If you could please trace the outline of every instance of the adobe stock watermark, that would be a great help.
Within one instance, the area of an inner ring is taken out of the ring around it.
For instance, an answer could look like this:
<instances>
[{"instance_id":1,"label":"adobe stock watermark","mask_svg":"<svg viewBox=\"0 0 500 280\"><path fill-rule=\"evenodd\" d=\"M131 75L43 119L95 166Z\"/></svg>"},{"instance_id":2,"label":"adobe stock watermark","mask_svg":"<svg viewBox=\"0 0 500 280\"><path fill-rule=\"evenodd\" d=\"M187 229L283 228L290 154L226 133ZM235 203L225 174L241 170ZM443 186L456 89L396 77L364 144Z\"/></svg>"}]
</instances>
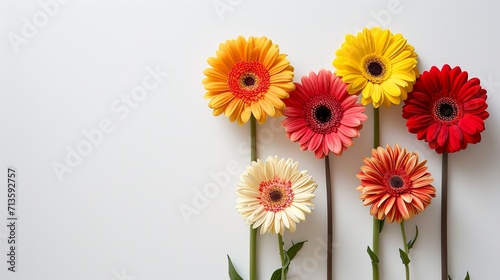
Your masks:
<instances>
[{"instance_id":1,"label":"adobe stock watermark","mask_svg":"<svg viewBox=\"0 0 500 280\"><path fill-rule=\"evenodd\" d=\"M368 28L377 27L385 28L388 27L392 19L393 15L398 15L403 11L403 7L400 0L389 0L385 9L382 9L378 11L370 11L370 13L372 20L367 21L364 26ZM358 32L364 28L355 27L355 31Z\"/></svg>"},{"instance_id":2,"label":"adobe stock watermark","mask_svg":"<svg viewBox=\"0 0 500 280\"><path fill-rule=\"evenodd\" d=\"M125 268L123 268L122 267L121 272L119 272L114 269L113 269L111 273L112 273L113 277L108 280L135 280L135 276L129 275L126 272Z\"/></svg>"},{"instance_id":3,"label":"adobe stock watermark","mask_svg":"<svg viewBox=\"0 0 500 280\"><path fill-rule=\"evenodd\" d=\"M492 93L496 91L500 86L500 81L496 80L494 80L493 74L489 73L486 80L484 77L478 76L481 85L485 90L486 88L487 94Z\"/></svg>"},{"instance_id":4,"label":"adobe stock watermark","mask_svg":"<svg viewBox=\"0 0 500 280\"><path fill-rule=\"evenodd\" d=\"M106 136L113 132L116 127L116 119L114 122L113 118L105 117L98 122L97 127L90 129L84 129L81 131L82 135L82 139L73 145L65 146L66 154L63 161L52 161L51 166L59 182L63 181L63 176L67 173L72 173L83 161L87 157L92 153L95 148L102 144ZM129 93L122 94L111 102L110 107L110 111L115 114L115 118L121 121L127 119L133 110L139 107L142 102L147 99L149 95L161 85L169 74L168 70L164 72L158 64L154 67L146 66L146 74L142 79L142 83L133 87Z\"/></svg>"},{"instance_id":5,"label":"adobe stock watermark","mask_svg":"<svg viewBox=\"0 0 500 280\"><path fill-rule=\"evenodd\" d=\"M56 17L59 13L62 7L70 2L70 0L42 0L38 2L39 8L30 18L26 17L21 17L22 25L19 33L11 32L7 34L9 41L16 54L18 53L21 45L25 45L39 33L41 29L45 27L49 23L50 19Z\"/></svg>"},{"instance_id":6,"label":"adobe stock watermark","mask_svg":"<svg viewBox=\"0 0 500 280\"><path fill-rule=\"evenodd\" d=\"M190 202L179 203L178 209L186 224L190 224L193 217L200 215L202 210L206 209L210 204L214 200L218 197L221 192L229 186L233 178L239 176L245 170L246 166L242 166L234 159L228 161L224 169L209 172L208 176L211 180L202 187L193 187L193 196ZM280 127L281 120L277 118L270 118L269 127L259 126L257 129L257 147L262 148L274 141L276 133L284 133L284 128ZM236 148L239 155L250 156L251 149L249 140L241 142Z\"/></svg>"},{"instance_id":7,"label":"adobe stock watermark","mask_svg":"<svg viewBox=\"0 0 500 280\"><path fill-rule=\"evenodd\" d=\"M320 236L316 238L316 245L314 248L312 256L309 256L302 259L295 259L290 262L289 273L289 280L300 280L309 279L312 273L318 270L320 264L327 261L327 242ZM332 243L332 249L340 247L340 244L336 243Z\"/></svg>"},{"instance_id":8,"label":"adobe stock watermark","mask_svg":"<svg viewBox=\"0 0 500 280\"><path fill-rule=\"evenodd\" d=\"M243 0L215 0L213 3L213 7L219 18L222 22L224 19L224 14L228 12L231 12L243 2Z\"/></svg>"}]
</instances>

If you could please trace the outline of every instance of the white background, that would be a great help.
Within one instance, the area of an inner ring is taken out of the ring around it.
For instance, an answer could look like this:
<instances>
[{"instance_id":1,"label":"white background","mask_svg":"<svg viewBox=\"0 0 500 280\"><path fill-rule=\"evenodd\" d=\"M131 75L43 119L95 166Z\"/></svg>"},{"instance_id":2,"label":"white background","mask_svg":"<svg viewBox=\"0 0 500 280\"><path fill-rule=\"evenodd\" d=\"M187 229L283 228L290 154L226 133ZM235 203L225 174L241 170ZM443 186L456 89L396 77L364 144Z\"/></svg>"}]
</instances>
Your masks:
<instances>
[{"instance_id":1,"label":"white background","mask_svg":"<svg viewBox=\"0 0 500 280\"><path fill-rule=\"evenodd\" d=\"M146 0L142 1L6 1L1 1L0 82L1 166L0 219L0 279L146 280L159 279L228 279L226 254L230 255L243 278L248 279L248 228L235 209L235 188L240 173L249 163L249 126L231 123L223 116L213 117L201 82L207 57L214 56L220 42L239 36L267 36L285 52L295 69L295 79L322 68L334 70L331 63L346 34L359 32L363 27L378 25L405 36L418 52L420 72L442 64L459 65L472 76L479 77L488 92L489 116L482 142L450 156L449 233L449 270L453 279L463 279L467 270L476 279L498 279L500 191L495 179L500 165L498 144L500 75L498 4L494 1L438 1L387 0L381 1L255 1L233 0L177 1ZM372 218L358 197L356 174L372 147L372 110L369 105L366 112L369 118L353 147L342 156L331 160L334 190L334 279L371 279L371 267L366 248L371 242ZM294 234L285 233L285 246L304 240L309 240L292 263L289 279L325 279L326 212L324 163L285 138L279 119L270 119L259 127L258 154L262 159L275 154L300 161L300 168L309 170L318 183L314 211ZM440 280L440 202L441 158L406 130L399 105L381 109L382 144L399 144L417 152L426 160L435 180L437 196L427 210L407 223L408 238L413 237L415 224L420 228L419 238L410 255L412 279ZM381 236L381 280L402 280L405 272L397 251L402 245L398 224L387 224ZM15 274L7 270L7 166L17 167L17 261ZM276 236L264 235L259 238L259 279L267 279L279 265ZM145 80L151 89L127 106L126 100ZM60 181L53 167L66 165ZM84 133L93 134L95 144L90 145ZM79 159L71 152L79 149L85 154ZM101 122L104 130L102 138L96 137Z\"/></svg>"}]
</instances>

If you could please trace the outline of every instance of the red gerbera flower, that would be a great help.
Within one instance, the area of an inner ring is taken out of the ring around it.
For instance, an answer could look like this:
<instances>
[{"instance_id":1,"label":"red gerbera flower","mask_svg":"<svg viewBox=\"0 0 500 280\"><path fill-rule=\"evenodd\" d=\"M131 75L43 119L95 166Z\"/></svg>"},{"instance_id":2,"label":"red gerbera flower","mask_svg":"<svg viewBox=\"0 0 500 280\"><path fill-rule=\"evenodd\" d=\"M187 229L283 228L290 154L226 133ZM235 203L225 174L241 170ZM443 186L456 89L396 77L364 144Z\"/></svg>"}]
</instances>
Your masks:
<instances>
[{"instance_id":1,"label":"red gerbera flower","mask_svg":"<svg viewBox=\"0 0 500 280\"><path fill-rule=\"evenodd\" d=\"M434 66L429 71L425 71L417 80L412 92L408 96L403 107L403 117L407 120L406 125L410 133L416 133L419 140L424 140L429 143L429 147L440 154L444 152L451 153L459 151L466 148L468 144L480 143L481 137L480 133L485 129L484 121L488 116L486 98L487 100L486 90L481 87L479 79L475 78L468 79L468 73L461 70L458 66L452 69L449 65L444 65L441 70Z\"/></svg>"},{"instance_id":2,"label":"red gerbera flower","mask_svg":"<svg viewBox=\"0 0 500 280\"><path fill-rule=\"evenodd\" d=\"M298 142L302 150L314 151L316 158L324 158L330 151L338 155L353 144L353 138L358 137L362 124L368 117L364 114L365 107L357 103L357 96L348 94L346 84L341 79L331 72L326 70L320 70L318 74L312 72L307 76L302 77L301 83L295 83L296 87L295 91L291 92L289 98L284 100L286 107L283 112L285 118L282 123L285 128L287 137L294 142Z\"/></svg>"}]
</instances>

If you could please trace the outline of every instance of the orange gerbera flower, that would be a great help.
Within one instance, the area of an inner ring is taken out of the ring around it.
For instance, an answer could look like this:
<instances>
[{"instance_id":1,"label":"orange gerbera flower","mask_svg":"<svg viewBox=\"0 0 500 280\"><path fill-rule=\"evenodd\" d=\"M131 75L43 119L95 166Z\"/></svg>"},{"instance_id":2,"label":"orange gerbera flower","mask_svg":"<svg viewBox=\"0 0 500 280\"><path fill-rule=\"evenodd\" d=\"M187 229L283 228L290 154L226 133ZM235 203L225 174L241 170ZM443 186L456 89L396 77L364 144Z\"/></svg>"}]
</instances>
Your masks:
<instances>
[{"instance_id":1,"label":"orange gerbera flower","mask_svg":"<svg viewBox=\"0 0 500 280\"><path fill-rule=\"evenodd\" d=\"M361 183L356 189L361 192L360 198L362 199L365 206L371 205L370 214L380 220L386 219L388 223L396 222L400 223L404 220L408 220L424 210L430 203L432 198L435 197L435 189L431 184L434 180L427 171L426 161L419 162L418 154L414 152L408 152L396 145L394 149L387 145L385 149L381 147L372 150L372 157L363 159L365 165L361 167L361 171L356 176L360 179Z\"/></svg>"},{"instance_id":2,"label":"orange gerbera flower","mask_svg":"<svg viewBox=\"0 0 500 280\"><path fill-rule=\"evenodd\" d=\"M203 81L204 86L207 91L204 98L210 98L209 107L213 109L214 116L224 113L231 122L237 120L240 125L247 122L252 114L259 123L263 123L268 115L272 117L280 117L285 106L282 100L289 97L289 92L295 89L293 82L293 69L285 55L279 53L279 47L266 37L249 37L247 41L242 35L235 40L229 40L220 45L215 57L208 58L208 63L213 67L203 70L206 77Z\"/></svg>"}]
</instances>

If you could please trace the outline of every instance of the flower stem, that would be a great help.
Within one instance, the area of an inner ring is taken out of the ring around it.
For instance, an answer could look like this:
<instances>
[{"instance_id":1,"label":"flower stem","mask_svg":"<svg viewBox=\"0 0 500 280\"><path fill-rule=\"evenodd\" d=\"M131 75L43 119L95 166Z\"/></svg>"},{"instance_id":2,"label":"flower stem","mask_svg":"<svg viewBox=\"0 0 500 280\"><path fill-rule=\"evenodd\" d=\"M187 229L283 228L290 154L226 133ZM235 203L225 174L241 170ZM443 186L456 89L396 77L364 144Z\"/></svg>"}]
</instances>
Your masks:
<instances>
[{"instance_id":1,"label":"flower stem","mask_svg":"<svg viewBox=\"0 0 500 280\"><path fill-rule=\"evenodd\" d=\"M250 276L250 280L256 280L257 278L257 229L250 225L250 267L249 272ZM250 119L250 123L251 157L251 162L257 160L256 129L256 118L252 115Z\"/></svg>"},{"instance_id":2,"label":"flower stem","mask_svg":"<svg viewBox=\"0 0 500 280\"><path fill-rule=\"evenodd\" d=\"M257 136L257 126L255 117L252 115L250 119L250 124L251 150L251 161L256 161L257 159L257 146L256 142Z\"/></svg>"},{"instance_id":3,"label":"flower stem","mask_svg":"<svg viewBox=\"0 0 500 280\"><path fill-rule=\"evenodd\" d=\"M374 216L373 221L373 229L372 250L375 255L379 258L379 238L381 229L381 225L382 221L377 219ZM380 146L380 133L379 108L374 108L374 129L373 148L376 149ZM379 280L379 267L378 262L372 262L372 276L373 280Z\"/></svg>"},{"instance_id":4,"label":"flower stem","mask_svg":"<svg viewBox=\"0 0 500 280\"><path fill-rule=\"evenodd\" d=\"M281 234L278 234L278 239L280 256L281 260L282 267L281 272L281 280L286 280L285 265L285 252L284 252L282 236Z\"/></svg>"},{"instance_id":5,"label":"flower stem","mask_svg":"<svg viewBox=\"0 0 500 280\"><path fill-rule=\"evenodd\" d=\"M442 176L441 187L442 191L441 198L441 271L442 269L441 278L443 280L448 280L448 254L447 227L448 221L447 223L448 193L448 154L445 150L442 155Z\"/></svg>"},{"instance_id":6,"label":"flower stem","mask_svg":"<svg viewBox=\"0 0 500 280\"><path fill-rule=\"evenodd\" d=\"M403 245L404 251L408 257L409 259L409 250L405 232L404 219L400 224L401 232L403 241ZM405 261L404 265L405 265L406 280L410 280L410 274L409 265L409 261L407 264Z\"/></svg>"},{"instance_id":7,"label":"flower stem","mask_svg":"<svg viewBox=\"0 0 500 280\"><path fill-rule=\"evenodd\" d=\"M333 247L332 249L333 243L333 235L332 231L333 227L333 209L332 205L333 195L333 191L331 182L330 165L329 157L327 154L324 159L325 163L326 189L327 203L327 280L332 280L333 268Z\"/></svg>"},{"instance_id":8,"label":"flower stem","mask_svg":"<svg viewBox=\"0 0 500 280\"><path fill-rule=\"evenodd\" d=\"M373 240L372 242L373 246L372 250L378 258L379 256L379 248L380 224L380 220L373 218ZM379 271L378 262L376 262L372 260L372 279L375 280L379 280Z\"/></svg>"}]
</instances>

